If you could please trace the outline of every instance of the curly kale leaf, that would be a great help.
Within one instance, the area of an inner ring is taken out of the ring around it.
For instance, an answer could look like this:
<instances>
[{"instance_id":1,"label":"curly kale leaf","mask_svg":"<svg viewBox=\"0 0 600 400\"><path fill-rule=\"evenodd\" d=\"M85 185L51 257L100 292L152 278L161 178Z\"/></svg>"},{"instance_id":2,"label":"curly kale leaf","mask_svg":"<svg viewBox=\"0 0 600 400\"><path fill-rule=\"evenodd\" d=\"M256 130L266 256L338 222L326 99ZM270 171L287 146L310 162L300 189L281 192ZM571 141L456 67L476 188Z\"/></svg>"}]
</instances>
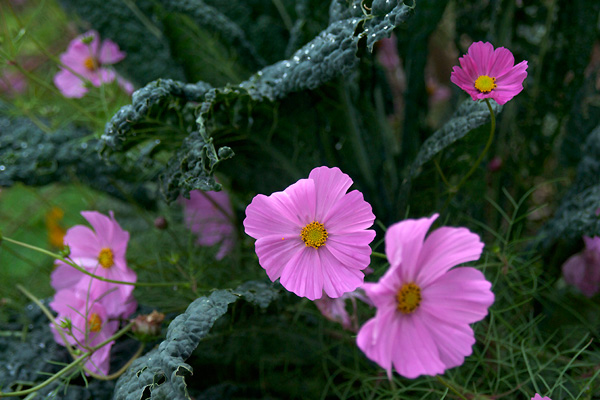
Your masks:
<instances>
[{"instance_id":1,"label":"curly kale leaf","mask_svg":"<svg viewBox=\"0 0 600 400\"><path fill-rule=\"evenodd\" d=\"M585 143L583 156L578 166L576 178L573 184L564 197L554 216L538 234L538 243L543 247L547 247L559 238L573 239L583 235L592 236L600 236L600 216L597 215L597 211L600 207L600 185L597 178L600 174L600 125L589 134Z\"/></svg>"},{"instance_id":2,"label":"curly kale leaf","mask_svg":"<svg viewBox=\"0 0 600 400\"><path fill-rule=\"evenodd\" d=\"M490 114L485 102L475 102L469 99L463 102L449 121L444 124L442 128L437 131L424 142L419 152L410 169L410 177L413 178L419 175L422 166L433 158L437 154L463 137L472 130L490 121ZM490 102L496 115L501 112L502 106L498 105L494 100Z\"/></svg>"},{"instance_id":3,"label":"curly kale leaf","mask_svg":"<svg viewBox=\"0 0 600 400\"><path fill-rule=\"evenodd\" d=\"M146 206L152 207L156 199L155 193L135 180L142 176L153 178L153 163L148 159L146 163L139 160L134 168L123 170L117 163L108 164L99 157L97 150L98 140L89 139L90 133L85 130L67 127L48 134L27 118L8 116L8 109L0 103L0 125L2 132L0 139L0 186L7 187L19 182L32 186L41 186L56 182L72 182L74 178L91 187L123 199L133 199ZM152 151L148 147L147 152Z\"/></svg>"},{"instance_id":4,"label":"curly kale leaf","mask_svg":"<svg viewBox=\"0 0 600 400\"><path fill-rule=\"evenodd\" d=\"M361 40L365 39L367 47L371 50L375 41L385 36L389 36L394 27L407 19L412 12L412 8L401 4L390 7L386 6L380 7L382 14L364 18L353 17L333 22L316 37L294 53L290 59L283 60L264 68L237 87L228 87L210 91L201 106L198 118L198 133L191 135L179 152L170 161L162 180L162 190L167 200L174 200L182 190L184 194L190 190L217 186L213 183L212 174L214 166L224 159L232 156L235 147L224 146L217 151L212 142L212 132L209 126L210 120L215 118L220 110L227 110L230 104L237 104L248 96L254 102L274 101L279 100L295 92L315 89L339 76L356 70L359 60L356 55ZM206 156L216 154L218 158L207 160ZM222 151L225 157L219 156Z\"/></svg>"},{"instance_id":5,"label":"curly kale leaf","mask_svg":"<svg viewBox=\"0 0 600 400\"><path fill-rule=\"evenodd\" d=\"M121 108L106 125L105 132L102 137L103 147L102 151L108 154L114 151L124 151L146 140L147 136L135 132L143 130L152 132L153 138L160 132L166 129L172 133L178 133L184 137L195 129L192 108L189 107L189 103L199 102L203 100L205 94L211 89L211 85L204 82L199 82L195 84L187 84L167 79L159 79L134 92L131 105L127 105Z\"/></svg>"},{"instance_id":6,"label":"curly kale leaf","mask_svg":"<svg viewBox=\"0 0 600 400\"><path fill-rule=\"evenodd\" d=\"M193 374L193 368L185 363L202 339L207 336L214 323L227 312L228 306L240 298L264 308L268 306L277 296L277 291L270 285L258 282L248 282L233 290L216 290L208 297L202 297L191 303L185 312L174 319L168 327L166 338L159 346L134 362L125 374L119 378L113 399L118 400L163 399L190 399L185 378Z\"/></svg>"}]
</instances>

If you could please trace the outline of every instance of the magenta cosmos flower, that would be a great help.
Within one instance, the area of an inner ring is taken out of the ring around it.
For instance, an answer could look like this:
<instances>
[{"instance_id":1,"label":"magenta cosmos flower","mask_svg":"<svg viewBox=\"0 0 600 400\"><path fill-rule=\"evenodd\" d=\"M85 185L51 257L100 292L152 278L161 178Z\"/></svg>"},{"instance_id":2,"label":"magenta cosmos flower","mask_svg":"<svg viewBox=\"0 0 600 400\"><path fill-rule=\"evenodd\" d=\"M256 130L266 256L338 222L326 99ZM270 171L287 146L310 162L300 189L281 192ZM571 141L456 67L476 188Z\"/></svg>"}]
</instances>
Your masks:
<instances>
[{"instance_id":1,"label":"magenta cosmos flower","mask_svg":"<svg viewBox=\"0 0 600 400\"><path fill-rule=\"evenodd\" d=\"M82 98L88 90L86 85L89 81L93 86L98 87L103 83L109 83L114 81L117 75L113 69L107 66L114 64L124 59L126 54L119 49L118 45L107 38L101 43L97 32L90 31L72 40L66 52L60 55L61 69L54 77L54 83L65 97ZM132 89L131 84L122 78L118 77L120 85L127 91Z\"/></svg>"},{"instance_id":2,"label":"magenta cosmos flower","mask_svg":"<svg viewBox=\"0 0 600 400\"><path fill-rule=\"evenodd\" d=\"M53 300L49 305L58 315L56 319L57 323L64 326L69 324L70 330L59 326L51 325L55 341L59 344L64 346L65 342L59 332L61 330L67 343L85 352L108 339L117 331L119 323L111 319L102 303L91 299L87 292L65 289L56 293ZM109 364L110 350L113 342L109 342L91 355L85 363L85 367L92 372L107 375L109 370ZM66 320L70 322L65 324Z\"/></svg>"},{"instance_id":3,"label":"magenta cosmos flower","mask_svg":"<svg viewBox=\"0 0 600 400\"><path fill-rule=\"evenodd\" d=\"M363 288L377 309L375 317L362 326L357 337L357 345L367 356L386 370L391 380L392 365L400 375L410 378L426 375L442 374L446 369L461 365L465 357L471 354L475 341L473 332L469 324L480 320L485 317L494 299L490 284L479 270L469 267L451 268L462 263L479 259L484 245L477 235L464 228L443 227L435 230L425 239L425 235L438 214L428 218L403 221L390 226L385 235L386 254L391 266L378 283L365 283Z\"/></svg>"},{"instance_id":4,"label":"magenta cosmos flower","mask_svg":"<svg viewBox=\"0 0 600 400\"><path fill-rule=\"evenodd\" d=\"M494 50L492 44L485 42L475 42L469 48L467 54L459 58L460 67L454 66L451 76L451 81L469 94L475 100L490 98L495 100L499 104L504 104L523 90L523 82L527 75L527 60L514 66L514 58L511 52L504 47L500 47Z\"/></svg>"},{"instance_id":5,"label":"magenta cosmos flower","mask_svg":"<svg viewBox=\"0 0 600 400\"><path fill-rule=\"evenodd\" d=\"M94 230L82 225L78 225L69 229L64 238L64 242L70 249L70 259L76 264L84 268L95 275L114 280L130 282L136 282L137 278L136 273L126 265L125 255L129 238L129 233L123 230L114 218L111 210L110 217L94 211L81 211L82 216L90 223ZM126 316L132 313L135 309L136 304L132 297L134 285L117 284L105 282L91 277L62 262L57 261L56 267L51 276L51 284L55 290L59 291L65 289L94 293L93 300L100 297L103 305L111 316Z\"/></svg>"},{"instance_id":6,"label":"magenta cosmos flower","mask_svg":"<svg viewBox=\"0 0 600 400\"><path fill-rule=\"evenodd\" d=\"M542 396L536 393L534 397L530 399L533 400L553 400L551 399L550 398L546 396L542 397Z\"/></svg>"},{"instance_id":7,"label":"magenta cosmos flower","mask_svg":"<svg viewBox=\"0 0 600 400\"><path fill-rule=\"evenodd\" d=\"M593 297L600 289L600 237L590 237L584 236L585 249L582 252L572 256L563 264L562 269L564 278L567 283L576 286L586 297Z\"/></svg>"},{"instance_id":8,"label":"magenta cosmos flower","mask_svg":"<svg viewBox=\"0 0 600 400\"><path fill-rule=\"evenodd\" d=\"M218 252L215 257L218 261L232 250L234 243L235 227L233 223L233 210L228 196L225 191L213 192L215 191L202 191L196 190L190 192L190 199L181 198L184 208L184 217L186 225L193 233L197 235L197 243L201 246L212 246L220 243L221 244Z\"/></svg>"},{"instance_id":9,"label":"magenta cosmos flower","mask_svg":"<svg viewBox=\"0 0 600 400\"><path fill-rule=\"evenodd\" d=\"M260 264L273 282L279 278L285 289L312 300L321 298L323 291L331 298L336 298L359 287L364 281L364 269L369 265L371 250L369 245L375 236L375 231L366 229L373 224L375 217L369 204L363 198L362 193L356 190L346 193L353 181L338 168L319 167L312 170L308 179L302 179L280 192L275 192L269 196L257 195L246 209L245 232L256 240L255 247Z\"/></svg>"}]
</instances>

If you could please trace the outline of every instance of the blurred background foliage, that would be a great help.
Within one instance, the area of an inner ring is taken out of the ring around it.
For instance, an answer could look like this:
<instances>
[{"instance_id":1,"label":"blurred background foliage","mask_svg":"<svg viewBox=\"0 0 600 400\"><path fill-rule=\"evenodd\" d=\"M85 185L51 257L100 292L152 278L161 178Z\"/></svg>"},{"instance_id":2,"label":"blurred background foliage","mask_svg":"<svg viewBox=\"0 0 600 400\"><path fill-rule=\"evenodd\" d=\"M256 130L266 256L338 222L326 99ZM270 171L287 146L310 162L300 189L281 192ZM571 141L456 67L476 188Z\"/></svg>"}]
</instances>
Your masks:
<instances>
[{"instance_id":1,"label":"blurred background foliage","mask_svg":"<svg viewBox=\"0 0 600 400\"><path fill-rule=\"evenodd\" d=\"M478 265L491 281L497 298L489 319L475 326L478 343L464 366L448 372L447 378L472 398L530 398L535 391L553 394L552 399L599 398L599 302L581 297L560 278L561 263L583 247L581 235L599 235L600 163L600 2L593 0L418 0L411 2L368 0L240 0L230 1L202 0L45 0L40 2L4 1L0 4L0 228L1 234L43 248L59 250L52 243L54 234L83 222L79 210L115 211L116 219L132 234L127 259L142 281L190 282L165 289L137 288L139 303L176 315L197 297L209 295L214 288L233 288L248 280L266 279L241 226L245 208L255 194L280 191L319 165L337 166L350 175L377 215L375 250L381 251L384 227L403 218L441 213L440 223L466 226L483 236L486 256ZM263 310L242 302L232 307L189 358L197 378L189 385L196 398L391 398L451 398L434 378L409 381L395 376L393 384L354 347L354 335L323 319L311 303L288 295ZM470 168L488 139L488 116L476 116L469 97L449 82L451 69L473 41L487 41L512 50L516 61L529 60L525 90L498 111L496 140L482 165L457 194L450 190ZM139 89L131 98L113 84L91 89L83 99L64 99L52 83L60 55L74 36L91 29L116 42L128 57L115 68ZM221 261L214 260L216 249L195 246L195 238L184 226L178 197L194 189L217 189L213 173L232 198L238 224L236 251ZM14 286L20 282L42 299L52 294L49 282L52 259L3 243L0 249L0 320L8 330L27 326L27 315L19 316L27 301ZM423 164L424 142L430 137L438 145ZM373 280L382 275L387 266L375 262ZM166 217L168 229L155 228L156 217ZM456 140L443 145L434 138L455 135ZM373 311L360 305L361 322ZM393 31L392 40L374 42ZM468 116L456 126L456 117Z\"/></svg>"}]
</instances>

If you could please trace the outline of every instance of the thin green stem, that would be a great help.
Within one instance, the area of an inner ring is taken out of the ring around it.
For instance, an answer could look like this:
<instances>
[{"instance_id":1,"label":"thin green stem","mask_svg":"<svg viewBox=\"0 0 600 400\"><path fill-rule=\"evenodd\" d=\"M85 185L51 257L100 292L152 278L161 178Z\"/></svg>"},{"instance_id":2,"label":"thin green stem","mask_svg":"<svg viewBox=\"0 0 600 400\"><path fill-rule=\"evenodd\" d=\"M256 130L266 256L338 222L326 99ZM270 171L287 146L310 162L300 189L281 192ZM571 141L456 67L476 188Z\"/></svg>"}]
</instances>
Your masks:
<instances>
[{"instance_id":1,"label":"thin green stem","mask_svg":"<svg viewBox=\"0 0 600 400\"><path fill-rule=\"evenodd\" d=\"M467 400L467 398L459 392L458 391L457 389L448 382L438 375L436 375L436 379L451 391L456 394L459 398L463 400Z\"/></svg>"},{"instance_id":2,"label":"thin green stem","mask_svg":"<svg viewBox=\"0 0 600 400\"><path fill-rule=\"evenodd\" d=\"M371 254L373 257L381 258L387 260L387 256L385 254L378 252L373 251Z\"/></svg>"},{"instance_id":3,"label":"thin green stem","mask_svg":"<svg viewBox=\"0 0 600 400\"><path fill-rule=\"evenodd\" d=\"M47 386L80 364L86 359L88 354L85 354L75 360L53 375L45 381L29 389L12 392L5 392L7 393L0 392L0 397L13 397L27 395L38 391L43 388Z\"/></svg>"},{"instance_id":4,"label":"thin green stem","mask_svg":"<svg viewBox=\"0 0 600 400\"><path fill-rule=\"evenodd\" d=\"M114 280L93 274L80 266L60 255L39 247L31 245L3 236L2 240L27 248L31 249L50 256L65 263L66 264L91 277L101 281L118 284L130 285L140 287L154 287L177 286L183 286L187 287L190 286L190 282L133 282Z\"/></svg>"},{"instance_id":5,"label":"thin green stem","mask_svg":"<svg viewBox=\"0 0 600 400\"><path fill-rule=\"evenodd\" d=\"M450 189L452 193L450 195L446 201L443 209L445 209L453 198L470 177L477 169L483 160L493 142L496 127L496 123L495 114L491 105L488 99L486 97L485 101L489 111L491 120L490 131L488 139L486 144L482 152L471 168L467 173L456 186Z\"/></svg>"},{"instance_id":6,"label":"thin green stem","mask_svg":"<svg viewBox=\"0 0 600 400\"><path fill-rule=\"evenodd\" d=\"M439 175L444 183L447 187L451 187L451 185L447 179L441 168L437 159L438 158L434 158L433 161Z\"/></svg>"},{"instance_id":7,"label":"thin green stem","mask_svg":"<svg viewBox=\"0 0 600 400\"><path fill-rule=\"evenodd\" d=\"M495 114L491 105L488 99L486 97L485 101L490 113L491 120L490 133L486 144L482 152L471 168L468 172L454 189L456 193L464 184L467 180L477 169L490 148L494 138L496 125Z\"/></svg>"}]
</instances>

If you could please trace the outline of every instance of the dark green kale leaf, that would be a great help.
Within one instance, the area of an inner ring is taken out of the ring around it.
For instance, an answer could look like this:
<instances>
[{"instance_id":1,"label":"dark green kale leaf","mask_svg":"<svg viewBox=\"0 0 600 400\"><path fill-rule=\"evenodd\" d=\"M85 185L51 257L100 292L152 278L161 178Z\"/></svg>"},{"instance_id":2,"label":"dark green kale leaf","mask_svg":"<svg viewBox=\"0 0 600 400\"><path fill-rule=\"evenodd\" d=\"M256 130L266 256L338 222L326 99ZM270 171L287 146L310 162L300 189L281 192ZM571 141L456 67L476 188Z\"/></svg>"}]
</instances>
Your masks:
<instances>
[{"instance_id":1,"label":"dark green kale leaf","mask_svg":"<svg viewBox=\"0 0 600 400\"><path fill-rule=\"evenodd\" d=\"M190 356L201 340L208 335L211 328L216 321L227 312L228 306L241 298L260 307L265 308L277 297L277 291L269 284L258 282L248 282L233 290L216 290L208 297L202 297L191 303L185 312L174 319L168 327L166 338L157 348L149 352L135 361L123 376L119 378L114 394L113 400L167 399L171 400L182 399L190 399L187 388L186 378L194 373L192 367L185 362Z\"/></svg>"},{"instance_id":2,"label":"dark green kale leaf","mask_svg":"<svg viewBox=\"0 0 600 400\"><path fill-rule=\"evenodd\" d=\"M78 180L91 187L121 199L132 199L148 207L152 207L156 199L155 191L143 184L157 173L153 163L149 158L137 160L130 169L125 170L112 158L110 165L99 156L97 151L98 141L90 138L90 131L67 126L52 133L47 133L27 118L8 116L9 110L7 106L0 103L0 125L2 132L0 139L0 186L9 187L18 182L31 186L41 186L56 182L71 182ZM147 148L146 153L151 152L153 148Z\"/></svg>"},{"instance_id":3,"label":"dark green kale leaf","mask_svg":"<svg viewBox=\"0 0 600 400\"><path fill-rule=\"evenodd\" d=\"M560 238L573 239L584 235L591 236L600 236L600 216L597 215L597 211L600 207L600 184L598 180L600 173L600 125L589 134L584 146L583 156L578 166L576 179L563 198L554 216L543 228L538 234L537 243L545 249Z\"/></svg>"},{"instance_id":4,"label":"dark green kale leaf","mask_svg":"<svg viewBox=\"0 0 600 400\"><path fill-rule=\"evenodd\" d=\"M410 169L410 177L413 178L419 175L422 166L433 158L437 154L463 137L472 130L489 122L490 120L490 114L487 106L484 102L474 101L467 98L459 107L450 120L424 142L419 152ZM494 100L490 102L496 115L501 112L502 106L498 105Z\"/></svg>"}]
</instances>

